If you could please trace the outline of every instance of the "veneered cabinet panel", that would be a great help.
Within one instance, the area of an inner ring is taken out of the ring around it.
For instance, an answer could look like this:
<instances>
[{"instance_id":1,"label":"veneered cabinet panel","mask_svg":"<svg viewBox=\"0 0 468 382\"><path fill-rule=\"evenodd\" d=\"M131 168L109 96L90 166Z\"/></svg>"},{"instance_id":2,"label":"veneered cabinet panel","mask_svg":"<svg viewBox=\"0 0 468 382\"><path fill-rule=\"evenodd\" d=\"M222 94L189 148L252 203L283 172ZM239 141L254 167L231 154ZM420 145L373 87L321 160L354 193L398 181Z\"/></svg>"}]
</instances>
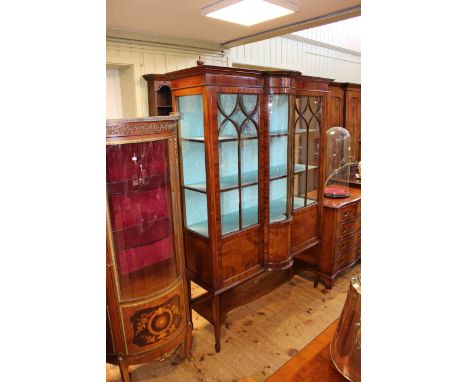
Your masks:
<instances>
[{"instance_id":1,"label":"veneered cabinet panel","mask_svg":"<svg viewBox=\"0 0 468 382\"><path fill-rule=\"evenodd\" d=\"M255 228L240 235L236 235L232 237L227 237L223 239L220 257L221 272L223 281L228 280L260 264L259 243L259 229Z\"/></svg>"},{"instance_id":2,"label":"veneered cabinet panel","mask_svg":"<svg viewBox=\"0 0 468 382\"><path fill-rule=\"evenodd\" d=\"M318 236L317 227L317 215L318 205L313 206L304 208L303 210L299 210L294 212L292 232L292 247L294 252L294 248L299 247L304 244L310 241Z\"/></svg>"},{"instance_id":3,"label":"veneered cabinet panel","mask_svg":"<svg viewBox=\"0 0 468 382\"><path fill-rule=\"evenodd\" d=\"M146 303L122 307L122 312L127 350L127 354L135 354L144 352L163 345L174 338L186 327L185 314L185 301L182 281L178 287L173 290L162 297Z\"/></svg>"},{"instance_id":4,"label":"veneered cabinet panel","mask_svg":"<svg viewBox=\"0 0 468 382\"><path fill-rule=\"evenodd\" d=\"M361 107L360 92L354 91L348 91L346 95L346 129L350 132L352 141L352 154L356 160L359 160L359 151L360 133L361 117L360 113Z\"/></svg>"}]
</instances>

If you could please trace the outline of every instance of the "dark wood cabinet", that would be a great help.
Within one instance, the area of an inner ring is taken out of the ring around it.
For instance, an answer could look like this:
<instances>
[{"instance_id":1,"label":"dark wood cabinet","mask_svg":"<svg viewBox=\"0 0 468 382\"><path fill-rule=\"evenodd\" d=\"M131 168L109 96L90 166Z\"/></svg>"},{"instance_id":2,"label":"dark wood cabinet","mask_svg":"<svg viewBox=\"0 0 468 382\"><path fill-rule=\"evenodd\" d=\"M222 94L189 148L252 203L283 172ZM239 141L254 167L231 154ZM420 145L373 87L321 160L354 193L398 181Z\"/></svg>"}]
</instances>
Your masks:
<instances>
[{"instance_id":1,"label":"dark wood cabinet","mask_svg":"<svg viewBox=\"0 0 468 382\"><path fill-rule=\"evenodd\" d=\"M148 90L148 108L149 116L168 116L173 111L172 98L172 90L169 82L165 79L164 75L151 74L143 76L147 82Z\"/></svg>"},{"instance_id":2,"label":"dark wood cabinet","mask_svg":"<svg viewBox=\"0 0 468 382\"><path fill-rule=\"evenodd\" d=\"M323 130L327 123L327 93L330 80L304 76L297 72L272 72L202 65L196 67L169 73L157 79L167 81L172 90L174 108L180 113L179 144L181 155L181 193L183 205L184 233L188 277L206 290L205 294L192 300L192 307L215 326L216 351L220 350L221 323L229 311L248 301L256 289L266 293L284 274L290 274L294 258L320 242L320 218L323 195ZM155 79L148 74L147 80Z\"/></svg>"},{"instance_id":3,"label":"dark wood cabinet","mask_svg":"<svg viewBox=\"0 0 468 382\"><path fill-rule=\"evenodd\" d=\"M119 365L123 381L129 381L128 365L165 359L172 355L181 343L185 343L185 355L190 356L191 330L183 245L180 201L177 135L177 116L106 121L106 183L107 188L106 275L107 284L106 303L107 316L106 327L107 362Z\"/></svg>"},{"instance_id":4,"label":"dark wood cabinet","mask_svg":"<svg viewBox=\"0 0 468 382\"><path fill-rule=\"evenodd\" d=\"M329 120L328 128L335 127L337 126L346 128L351 134L352 143L351 148L353 157L359 162L361 159L361 85L357 84L333 82L329 84L329 92L328 94L329 106L328 110Z\"/></svg>"},{"instance_id":5,"label":"dark wood cabinet","mask_svg":"<svg viewBox=\"0 0 468 382\"><path fill-rule=\"evenodd\" d=\"M319 257L317 267L318 272L315 285L320 281L328 288L332 288L334 280L339 273L355 264L360 259L361 253L361 247L360 243L361 237L361 205L360 201L361 195L360 189L356 188L350 188L350 197L343 199L324 198L323 207L322 234L322 239Z\"/></svg>"}]
</instances>

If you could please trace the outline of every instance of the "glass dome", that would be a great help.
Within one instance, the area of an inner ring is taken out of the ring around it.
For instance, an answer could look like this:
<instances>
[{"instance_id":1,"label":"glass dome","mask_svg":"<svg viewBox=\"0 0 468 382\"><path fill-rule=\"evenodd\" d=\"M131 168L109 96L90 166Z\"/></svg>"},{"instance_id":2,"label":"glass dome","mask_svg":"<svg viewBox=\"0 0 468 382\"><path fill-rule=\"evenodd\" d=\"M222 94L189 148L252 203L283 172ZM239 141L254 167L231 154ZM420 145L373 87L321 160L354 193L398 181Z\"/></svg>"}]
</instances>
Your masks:
<instances>
[{"instance_id":1,"label":"glass dome","mask_svg":"<svg viewBox=\"0 0 468 382\"><path fill-rule=\"evenodd\" d=\"M351 151L351 135L344 127L333 127L327 131L326 136L327 143L326 144L327 149L326 164L326 179L324 193L326 197L339 198L344 198L349 196L349 190L350 168L353 163Z\"/></svg>"}]
</instances>

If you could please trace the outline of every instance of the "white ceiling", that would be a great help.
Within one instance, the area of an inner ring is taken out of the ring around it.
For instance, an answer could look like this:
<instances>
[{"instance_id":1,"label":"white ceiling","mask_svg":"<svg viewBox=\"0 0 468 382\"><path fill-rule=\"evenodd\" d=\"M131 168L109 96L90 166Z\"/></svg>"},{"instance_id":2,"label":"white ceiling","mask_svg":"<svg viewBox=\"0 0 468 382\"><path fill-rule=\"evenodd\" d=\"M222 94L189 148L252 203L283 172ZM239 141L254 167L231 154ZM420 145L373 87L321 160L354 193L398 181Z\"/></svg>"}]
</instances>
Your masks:
<instances>
[{"instance_id":1,"label":"white ceiling","mask_svg":"<svg viewBox=\"0 0 468 382\"><path fill-rule=\"evenodd\" d=\"M206 6L215 3L217 0L107 0L107 32L108 36L141 39L174 43L184 43L212 48L229 47L260 40L356 16L360 14L360 0L293 0L299 7L299 11L295 13L249 27L201 16L201 9Z\"/></svg>"}]
</instances>

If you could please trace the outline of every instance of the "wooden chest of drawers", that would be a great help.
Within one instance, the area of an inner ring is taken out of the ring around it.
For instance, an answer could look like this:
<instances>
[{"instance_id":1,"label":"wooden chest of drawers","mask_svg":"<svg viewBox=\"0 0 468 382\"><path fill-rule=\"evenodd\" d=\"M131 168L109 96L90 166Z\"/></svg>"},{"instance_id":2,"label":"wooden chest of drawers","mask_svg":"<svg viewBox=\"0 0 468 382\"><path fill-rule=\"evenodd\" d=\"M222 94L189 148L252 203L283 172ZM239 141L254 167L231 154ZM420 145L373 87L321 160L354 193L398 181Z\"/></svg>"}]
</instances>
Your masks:
<instances>
[{"instance_id":1,"label":"wooden chest of drawers","mask_svg":"<svg viewBox=\"0 0 468 382\"><path fill-rule=\"evenodd\" d=\"M324 198L322 225L322 240L320 253L317 266L318 270L315 282L315 287L320 280L327 288L332 288L334 280L339 273L355 264L360 258L361 253L360 212L361 207L360 198L360 189L350 188L350 197L343 199Z\"/></svg>"}]
</instances>

